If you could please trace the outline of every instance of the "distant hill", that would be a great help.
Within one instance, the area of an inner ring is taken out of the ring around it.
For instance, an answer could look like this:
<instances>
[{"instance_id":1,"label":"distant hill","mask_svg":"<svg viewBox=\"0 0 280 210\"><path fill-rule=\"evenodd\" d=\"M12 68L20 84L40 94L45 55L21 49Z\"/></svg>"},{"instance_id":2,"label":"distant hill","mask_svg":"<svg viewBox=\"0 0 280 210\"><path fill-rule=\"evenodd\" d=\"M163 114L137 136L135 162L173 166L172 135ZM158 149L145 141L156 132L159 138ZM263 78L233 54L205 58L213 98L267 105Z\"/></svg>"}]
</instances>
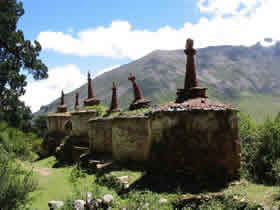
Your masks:
<instances>
[{"instance_id":1,"label":"distant hill","mask_svg":"<svg viewBox=\"0 0 280 210\"><path fill-rule=\"evenodd\" d=\"M244 110L249 112L256 116L257 119L261 119L267 114L274 114L280 110L280 42L270 47L264 47L259 43L251 47L237 46L224 46L210 47L199 49L196 57L197 67L197 74L200 86L208 87L208 96L214 100L237 104ZM185 56L182 50L167 51L157 50L137 60L96 77L93 81L97 97L105 104L110 104L112 80L116 82L118 86L119 103L123 109L128 107L133 98L131 84L128 80L128 75L131 71L136 75L137 81L142 90L145 97L152 100L154 104L164 103L170 100L174 100L176 96L176 88L183 88L185 68ZM66 94L65 99L67 106L72 110L74 106L74 96L75 92L80 92L80 102L84 101L87 96L87 83L73 92ZM59 98L50 104L42 107L35 115L45 114L49 112L54 112L59 102Z\"/></svg>"}]
</instances>

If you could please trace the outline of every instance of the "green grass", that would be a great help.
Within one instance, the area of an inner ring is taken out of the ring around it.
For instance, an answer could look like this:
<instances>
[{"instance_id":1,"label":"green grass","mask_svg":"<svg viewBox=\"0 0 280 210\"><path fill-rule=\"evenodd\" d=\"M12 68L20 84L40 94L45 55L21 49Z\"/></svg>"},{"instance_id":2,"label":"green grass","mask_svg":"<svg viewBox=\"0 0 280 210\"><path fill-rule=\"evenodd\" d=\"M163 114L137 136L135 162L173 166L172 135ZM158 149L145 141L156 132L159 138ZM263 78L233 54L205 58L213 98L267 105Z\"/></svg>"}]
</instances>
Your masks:
<instances>
[{"instance_id":1,"label":"green grass","mask_svg":"<svg viewBox=\"0 0 280 210\"><path fill-rule=\"evenodd\" d=\"M227 194L236 195L249 201L252 202L264 205L271 207L276 205L280 205L279 198L278 200L280 190L280 186L268 186L260 184L249 183L245 181L243 184L232 186L223 191Z\"/></svg>"},{"instance_id":2,"label":"green grass","mask_svg":"<svg viewBox=\"0 0 280 210\"><path fill-rule=\"evenodd\" d=\"M192 195L187 192L181 192L180 189L169 192L156 192L151 189L147 190L143 189L137 189L127 192L125 196L118 195L114 189L109 186L96 183L97 175L86 175L79 178L75 187L70 180L70 175L74 166L58 168L52 168L56 162L55 157L49 157L51 158L44 159L31 164L26 162L23 164L27 167L32 167L36 172L39 184L39 189L30 195L34 198L33 199L30 209L48 210L47 203L51 200L66 200L70 198L83 199L85 198L80 195L85 195L85 192L91 191L97 196L102 197L105 193L109 193L113 195L115 199L113 209L128 208L134 209L138 205L142 205L149 202L150 207L154 207L162 209L172 209L172 203L185 195ZM280 187L274 186L268 186L257 184L249 183L246 181L242 180L240 184L236 185L232 185L220 191L227 195L236 196L241 199L243 198L250 202L265 205L271 207L279 204ZM128 176L130 185L142 178L146 173L142 171L123 169L119 169L103 174L116 177ZM162 198L168 199L168 203L164 204L160 204L159 201ZM38 171L46 169L50 173L44 175ZM211 195L211 193L200 193L204 195ZM77 191L80 191L79 197L77 197ZM73 191L76 191L76 195L74 195Z\"/></svg>"},{"instance_id":3,"label":"green grass","mask_svg":"<svg viewBox=\"0 0 280 210\"><path fill-rule=\"evenodd\" d=\"M73 186L70 181L70 175L73 168L74 167L52 168L56 162L54 156L46 159L38 161L34 163L29 165L28 167L33 167L37 176L39 187L35 192L30 195L33 199L31 206L31 209L48 210L48 201L53 200L64 200L72 194L73 190ZM86 188L92 181L94 176L87 176L81 180L83 184L79 187L83 188L86 192ZM44 173L46 174L41 174Z\"/></svg>"}]
</instances>

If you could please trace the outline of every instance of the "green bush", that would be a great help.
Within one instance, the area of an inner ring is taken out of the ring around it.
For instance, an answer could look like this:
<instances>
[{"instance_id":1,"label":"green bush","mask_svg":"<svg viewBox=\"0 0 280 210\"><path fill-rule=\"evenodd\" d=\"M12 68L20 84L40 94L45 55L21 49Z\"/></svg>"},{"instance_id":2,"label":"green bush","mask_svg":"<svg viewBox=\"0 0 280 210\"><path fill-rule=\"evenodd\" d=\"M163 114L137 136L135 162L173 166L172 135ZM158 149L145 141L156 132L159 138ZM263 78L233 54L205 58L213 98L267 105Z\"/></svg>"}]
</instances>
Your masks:
<instances>
[{"instance_id":1,"label":"green bush","mask_svg":"<svg viewBox=\"0 0 280 210\"><path fill-rule=\"evenodd\" d=\"M20 165L15 162L3 148L1 144L0 147L0 201L0 205L2 210L24 209L24 207L30 200L29 193L34 191L37 185L34 180L33 173L22 169Z\"/></svg>"},{"instance_id":2,"label":"green bush","mask_svg":"<svg viewBox=\"0 0 280 210\"><path fill-rule=\"evenodd\" d=\"M37 153L39 152L41 143L42 143L42 139L37 137L35 134L31 133L25 133L19 130L20 129L12 128L8 127L7 123L3 122L0 122L0 145L11 155L19 159L26 160L30 160L35 158Z\"/></svg>"},{"instance_id":3,"label":"green bush","mask_svg":"<svg viewBox=\"0 0 280 210\"><path fill-rule=\"evenodd\" d=\"M257 124L251 119L249 115L243 114L241 113L239 116L240 139L241 147L241 155L242 167L241 171L243 175L247 178L259 183L272 184L280 184L280 117L277 117L274 119L267 118L262 124Z\"/></svg>"}]
</instances>

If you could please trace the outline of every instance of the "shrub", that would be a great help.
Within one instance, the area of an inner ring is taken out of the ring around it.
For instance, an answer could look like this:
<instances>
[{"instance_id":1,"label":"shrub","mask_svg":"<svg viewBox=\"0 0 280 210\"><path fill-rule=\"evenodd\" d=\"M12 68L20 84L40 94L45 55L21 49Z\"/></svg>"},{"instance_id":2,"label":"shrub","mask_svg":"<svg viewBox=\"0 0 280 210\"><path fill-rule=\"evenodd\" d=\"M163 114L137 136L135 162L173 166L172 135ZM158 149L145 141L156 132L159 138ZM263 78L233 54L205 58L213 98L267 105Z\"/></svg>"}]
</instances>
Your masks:
<instances>
[{"instance_id":1,"label":"shrub","mask_svg":"<svg viewBox=\"0 0 280 210\"><path fill-rule=\"evenodd\" d=\"M3 148L0 144L0 190L1 188L0 195L0 205L2 210L24 209L24 206L28 203L30 199L28 194L36 189L37 184L35 183L32 171L28 172L20 167L20 165L15 162Z\"/></svg>"},{"instance_id":2,"label":"shrub","mask_svg":"<svg viewBox=\"0 0 280 210\"><path fill-rule=\"evenodd\" d=\"M6 151L11 155L19 159L26 160L30 160L35 158L35 153L39 152L41 143L42 143L42 139L38 138L35 134L29 133L25 133L15 128L9 128L6 123L2 122L0 122L0 143L5 151Z\"/></svg>"},{"instance_id":3,"label":"shrub","mask_svg":"<svg viewBox=\"0 0 280 210\"><path fill-rule=\"evenodd\" d=\"M240 133L241 155L241 164L242 166L241 171L241 175L246 177L247 178L254 179L255 175L255 164L254 160L260 145L259 132L258 126L251 118L248 114L244 113L239 113L239 129Z\"/></svg>"},{"instance_id":4,"label":"shrub","mask_svg":"<svg viewBox=\"0 0 280 210\"><path fill-rule=\"evenodd\" d=\"M260 135L259 133L260 143L258 149L255 156L254 155L253 163L255 166L256 181L271 184L276 184L280 179L279 174L279 170L280 148L280 121L276 119L275 120L267 119L260 128Z\"/></svg>"},{"instance_id":5,"label":"shrub","mask_svg":"<svg viewBox=\"0 0 280 210\"><path fill-rule=\"evenodd\" d=\"M251 119L249 115L240 113L239 117L240 139L241 146L242 166L241 173L247 178L259 183L274 184L280 183L280 117L277 117L274 119L267 118L262 124L257 124Z\"/></svg>"}]
</instances>

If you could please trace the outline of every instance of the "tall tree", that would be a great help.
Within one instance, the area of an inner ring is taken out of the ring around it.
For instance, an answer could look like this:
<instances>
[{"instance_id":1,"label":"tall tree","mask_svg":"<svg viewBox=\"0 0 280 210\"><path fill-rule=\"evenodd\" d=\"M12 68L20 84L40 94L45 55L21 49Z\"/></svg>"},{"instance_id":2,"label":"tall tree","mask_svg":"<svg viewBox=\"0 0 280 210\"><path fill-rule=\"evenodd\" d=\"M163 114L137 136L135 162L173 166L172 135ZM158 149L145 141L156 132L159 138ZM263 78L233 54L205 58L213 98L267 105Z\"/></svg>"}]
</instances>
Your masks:
<instances>
[{"instance_id":1,"label":"tall tree","mask_svg":"<svg viewBox=\"0 0 280 210\"><path fill-rule=\"evenodd\" d=\"M39 42L35 41L25 40L23 31L17 29L18 19L24 14L23 3L16 0L0 0L0 116L9 121L15 126L18 126L18 120L23 118L26 114L26 112L30 112L18 98L26 92L24 88L27 84L26 79L26 74L32 74L34 79L40 79L47 78L48 67L38 58L41 50L41 46Z\"/></svg>"}]
</instances>

